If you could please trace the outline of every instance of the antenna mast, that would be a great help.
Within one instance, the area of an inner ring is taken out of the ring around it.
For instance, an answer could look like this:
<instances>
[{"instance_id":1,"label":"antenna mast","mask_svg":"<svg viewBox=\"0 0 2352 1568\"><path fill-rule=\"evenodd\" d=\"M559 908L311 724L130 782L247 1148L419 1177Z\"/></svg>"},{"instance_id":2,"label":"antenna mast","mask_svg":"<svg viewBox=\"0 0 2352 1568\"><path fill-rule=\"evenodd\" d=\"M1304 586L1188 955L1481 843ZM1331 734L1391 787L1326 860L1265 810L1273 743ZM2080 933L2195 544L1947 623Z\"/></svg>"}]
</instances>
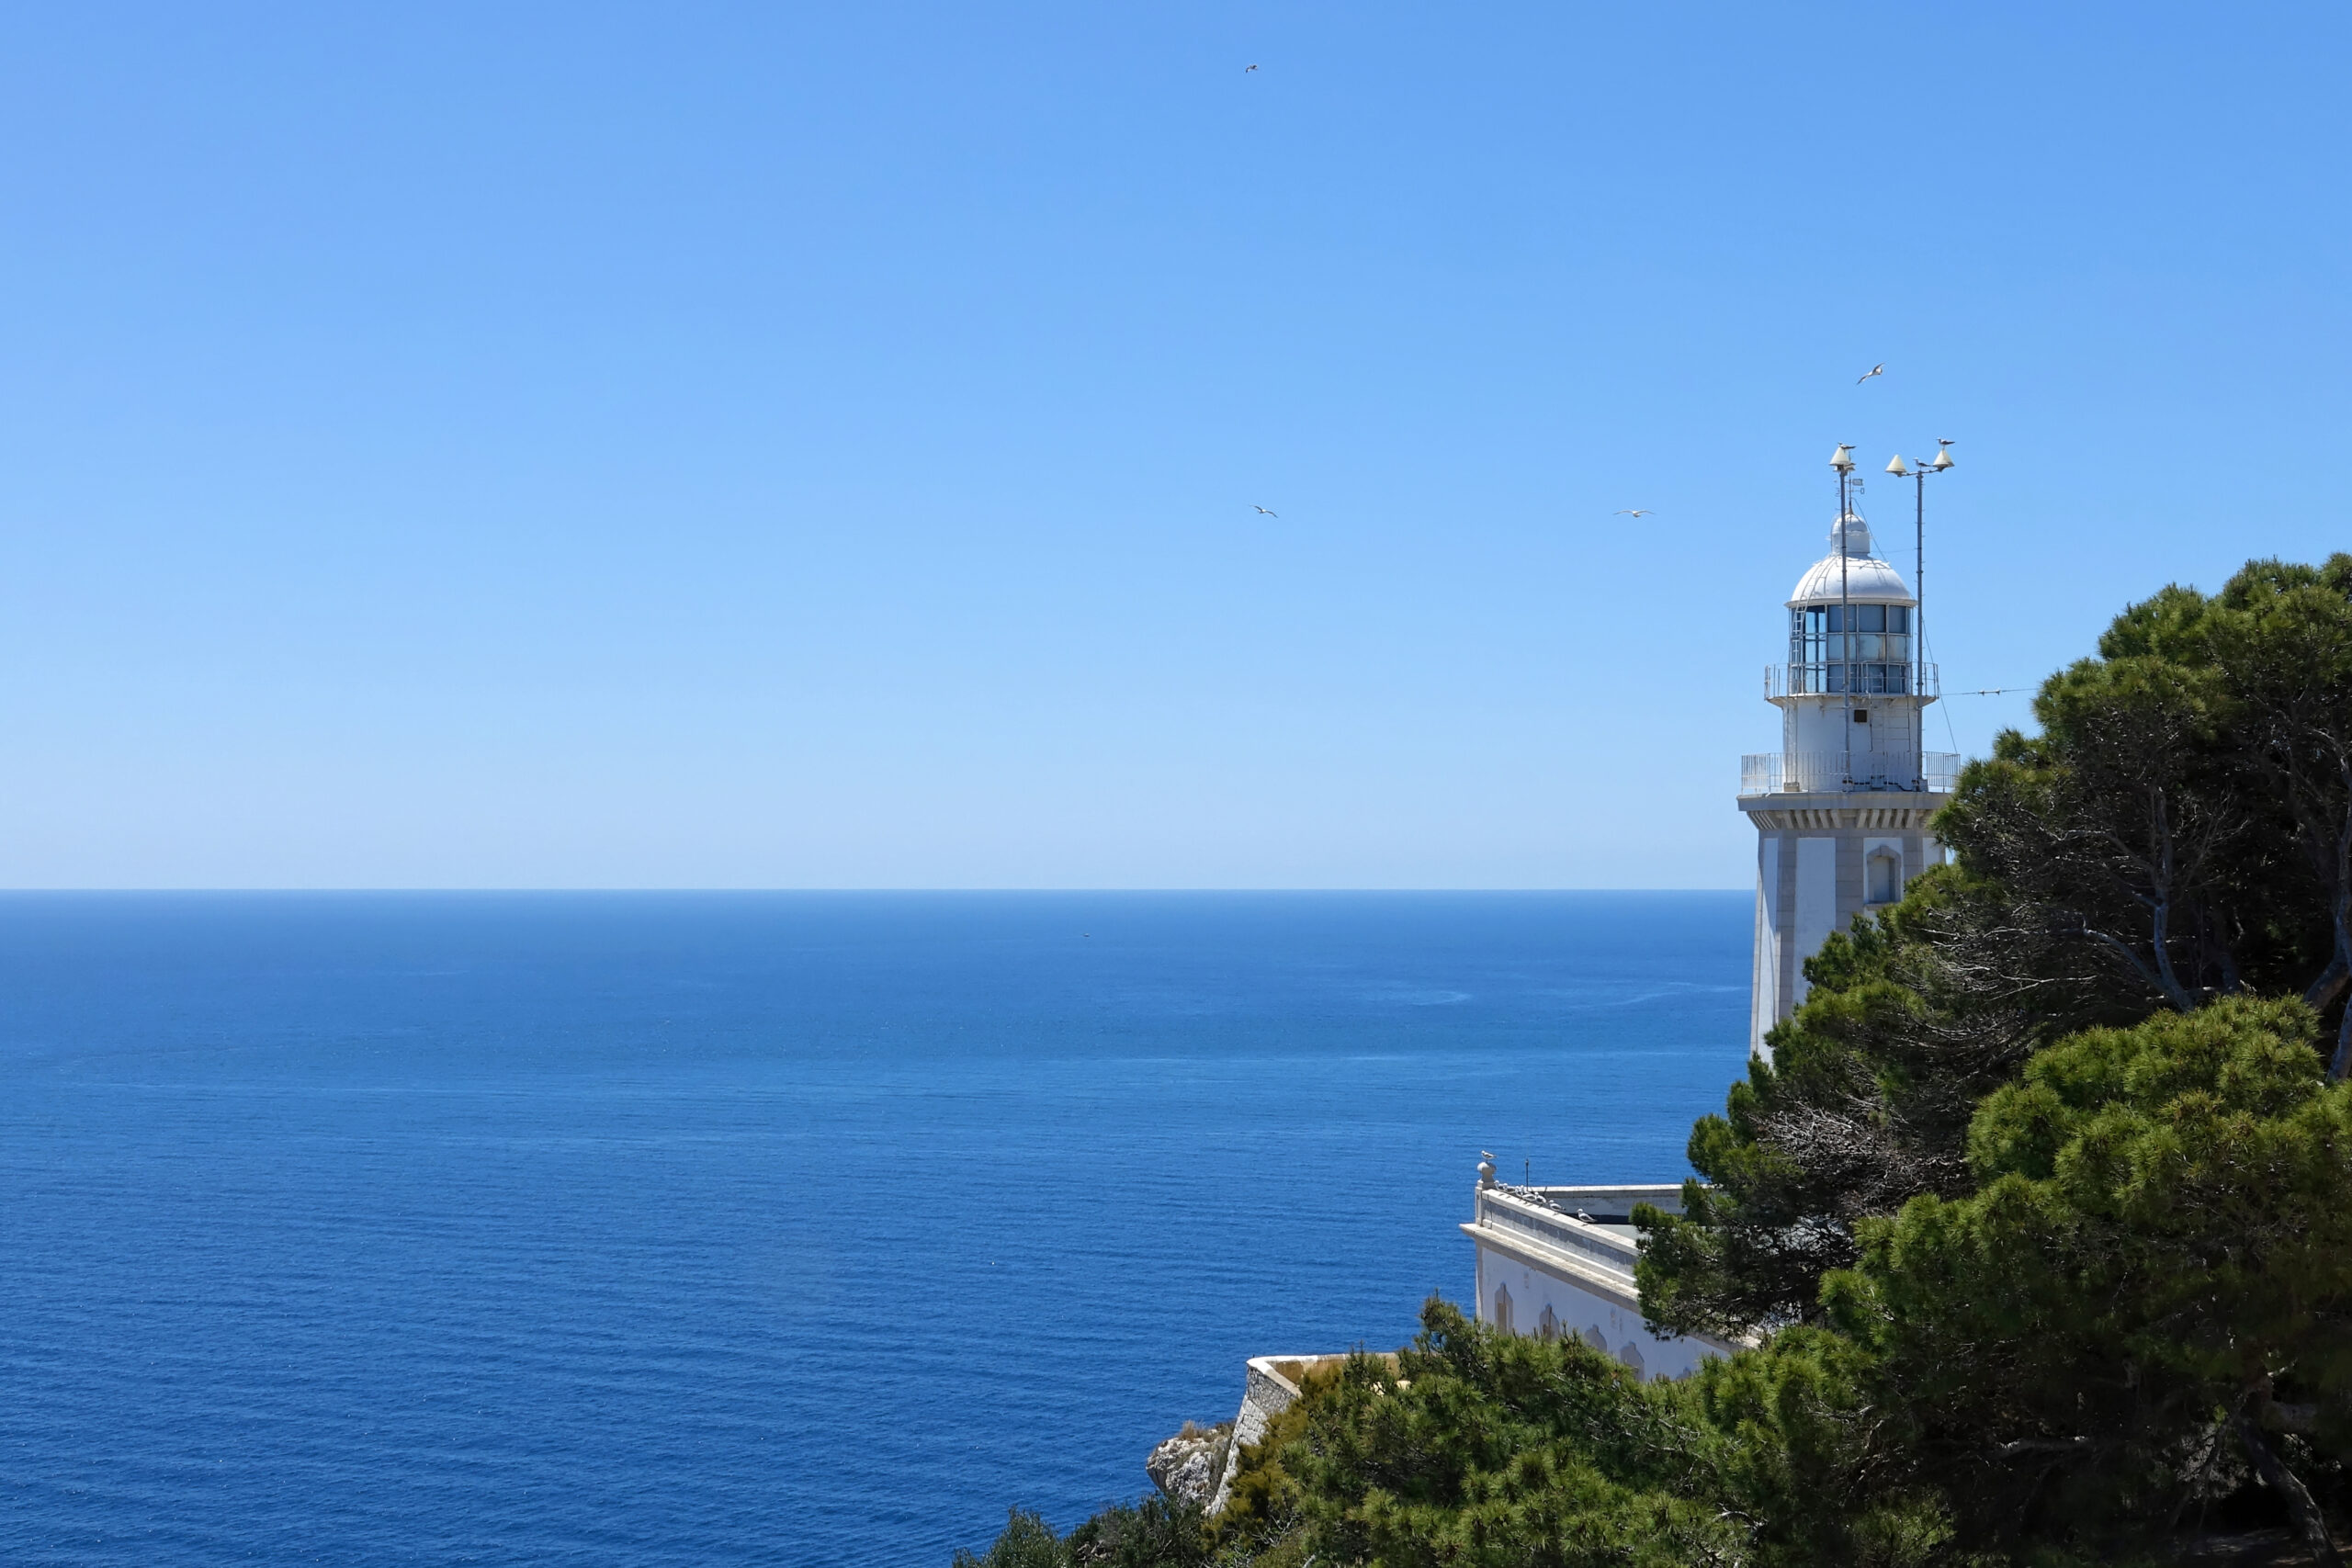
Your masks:
<instances>
[{"instance_id":1,"label":"antenna mast","mask_svg":"<svg viewBox=\"0 0 2352 1568\"><path fill-rule=\"evenodd\" d=\"M1838 655L1839 687L1845 697L1844 750L1844 787L1850 792L1852 786L1851 756L1853 709L1852 617L1849 599L1849 569L1851 473L1854 468L1851 444L1838 444L1831 463L1838 475L1838 508L1836 534L1840 569L1840 590L1839 631L1833 645Z\"/></svg>"},{"instance_id":2,"label":"antenna mast","mask_svg":"<svg viewBox=\"0 0 2352 1568\"><path fill-rule=\"evenodd\" d=\"M1913 625L1915 677L1912 685L1919 728L1919 743L1924 748L1924 714L1926 698L1924 622L1924 484L1928 475L1944 472L1955 466L1947 450L1953 441L1939 437L1939 451L1932 459L1919 459L1916 468L1908 468L1899 454L1888 463L1886 472L1915 479L1915 564Z\"/></svg>"}]
</instances>

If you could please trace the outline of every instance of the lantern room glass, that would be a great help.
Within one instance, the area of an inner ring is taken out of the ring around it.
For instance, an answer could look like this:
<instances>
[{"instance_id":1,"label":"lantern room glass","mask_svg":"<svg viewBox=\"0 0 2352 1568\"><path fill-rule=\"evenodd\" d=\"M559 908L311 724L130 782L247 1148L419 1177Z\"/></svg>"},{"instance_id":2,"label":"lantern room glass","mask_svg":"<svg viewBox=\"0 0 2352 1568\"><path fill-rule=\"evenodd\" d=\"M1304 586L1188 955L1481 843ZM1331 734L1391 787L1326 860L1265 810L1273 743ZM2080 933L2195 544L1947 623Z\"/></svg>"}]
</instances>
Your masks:
<instances>
[{"instance_id":1,"label":"lantern room glass","mask_svg":"<svg viewBox=\"0 0 2352 1568\"><path fill-rule=\"evenodd\" d=\"M1883 604L1809 604L1792 609L1791 693L1905 694L1911 689L1912 607Z\"/></svg>"}]
</instances>

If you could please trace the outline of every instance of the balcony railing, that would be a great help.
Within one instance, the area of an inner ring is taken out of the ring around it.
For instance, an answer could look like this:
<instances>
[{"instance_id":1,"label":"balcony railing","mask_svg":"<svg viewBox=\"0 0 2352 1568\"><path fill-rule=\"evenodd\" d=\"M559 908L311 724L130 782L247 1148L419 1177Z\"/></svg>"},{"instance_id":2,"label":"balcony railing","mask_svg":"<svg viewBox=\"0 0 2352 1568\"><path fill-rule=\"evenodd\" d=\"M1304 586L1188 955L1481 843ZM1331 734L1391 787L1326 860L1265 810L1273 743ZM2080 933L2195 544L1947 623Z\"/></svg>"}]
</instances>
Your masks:
<instances>
[{"instance_id":1,"label":"balcony railing","mask_svg":"<svg viewBox=\"0 0 2352 1568\"><path fill-rule=\"evenodd\" d=\"M1908 695L1917 694L1932 699L1939 696L1939 666L1931 662L1920 667L1898 662L1858 661L1845 662L1770 664L1765 670L1765 698L1770 700L1793 695Z\"/></svg>"},{"instance_id":2,"label":"balcony railing","mask_svg":"<svg viewBox=\"0 0 2352 1568\"><path fill-rule=\"evenodd\" d=\"M1888 791L1948 795L1954 786L1962 760L1957 753L1923 752L1915 768L1908 758L1863 752L1751 753L1742 757L1740 797L1781 794L1848 793Z\"/></svg>"},{"instance_id":3,"label":"balcony railing","mask_svg":"<svg viewBox=\"0 0 2352 1568\"><path fill-rule=\"evenodd\" d=\"M1636 1238L1619 1213L1614 1224L1577 1217L1577 1212L1547 1201L1537 1190L1496 1187L1478 1190L1475 1224L1480 1227L1505 1232L1575 1256L1588 1267L1619 1277L1630 1288L1638 1254ZM1642 1200L1672 1206L1679 1213L1679 1189L1659 1189L1656 1197L1644 1194Z\"/></svg>"}]
</instances>

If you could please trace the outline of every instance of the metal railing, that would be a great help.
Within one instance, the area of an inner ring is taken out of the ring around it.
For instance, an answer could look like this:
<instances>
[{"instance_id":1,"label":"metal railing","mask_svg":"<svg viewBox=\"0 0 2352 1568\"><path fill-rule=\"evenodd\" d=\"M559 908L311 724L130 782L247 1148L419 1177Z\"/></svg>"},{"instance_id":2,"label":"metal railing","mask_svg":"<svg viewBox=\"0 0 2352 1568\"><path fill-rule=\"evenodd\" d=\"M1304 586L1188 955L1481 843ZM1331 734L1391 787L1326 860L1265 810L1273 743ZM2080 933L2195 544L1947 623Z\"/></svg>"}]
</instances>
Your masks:
<instances>
[{"instance_id":1,"label":"metal railing","mask_svg":"<svg viewBox=\"0 0 2352 1568\"><path fill-rule=\"evenodd\" d=\"M1764 682L1767 701L1792 695L1847 695L1850 681L1852 696L1919 694L1932 699L1939 696L1939 667L1932 662L1920 666L1876 661L1812 663L1778 663L1766 666Z\"/></svg>"},{"instance_id":2,"label":"metal railing","mask_svg":"<svg viewBox=\"0 0 2352 1568\"><path fill-rule=\"evenodd\" d=\"M1918 755L1916 767L1911 758L1863 752L1748 753L1741 758L1740 797L1779 794L1849 793L1886 791L1948 795L1954 787L1962 759L1958 753L1925 752Z\"/></svg>"},{"instance_id":3,"label":"metal railing","mask_svg":"<svg viewBox=\"0 0 2352 1568\"><path fill-rule=\"evenodd\" d=\"M1579 1255L1597 1267L1631 1280L1638 1248L1634 1240L1543 1206L1515 1193L1491 1189L1479 1191L1476 1224L1521 1235Z\"/></svg>"}]
</instances>

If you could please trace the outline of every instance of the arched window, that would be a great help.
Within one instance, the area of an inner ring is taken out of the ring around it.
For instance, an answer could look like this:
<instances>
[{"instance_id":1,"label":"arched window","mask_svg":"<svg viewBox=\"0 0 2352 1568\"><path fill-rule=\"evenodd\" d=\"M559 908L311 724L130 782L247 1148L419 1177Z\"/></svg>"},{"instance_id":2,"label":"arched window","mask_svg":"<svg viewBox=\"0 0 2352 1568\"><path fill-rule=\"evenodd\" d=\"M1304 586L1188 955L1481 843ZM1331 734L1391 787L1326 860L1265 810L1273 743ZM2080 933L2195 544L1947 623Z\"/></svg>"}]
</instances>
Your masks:
<instances>
[{"instance_id":1,"label":"arched window","mask_svg":"<svg viewBox=\"0 0 2352 1568\"><path fill-rule=\"evenodd\" d=\"M1870 854L1866 865L1866 901L1874 904L1892 904L1900 897L1901 880L1899 860L1890 850L1880 848Z\"/></svg>"},{"instance_id":2,"label":"arched window","mask_svg":"<svg viewBox=\"0 0 2352 1568\"><path fill-rule=\"evenodd\" d=\"M1579 1336L1591 1348L1604 1354L1608 1354L1609 1347L1606 1337L1597 1325L1579 1331Z\"/></svg>"},{"instance_id":3,"label":"arched window","mask_svg":"<svg viewBox=\"0 0 2352 1568\"><path fill-rule=\"evenodd\" d=\"M1542 1339L1548 1341L1557 1337L1558 1322L1556 1313L1548 1302L1540 1314L1538 1325L1538 1337Z\"/></svg>"},{"instance_id":4,"label":"arched window","mask_svg":"<svg viewBox=\"0 0 2352 1568\"><path fill-rule=\"evenodd\" d=\"M1645 1360L1638 1347L1630 1340L1618 1351L1617 1359L1634 1371L1637 1377L1645 1371Z\"/></svg>"},{"instance_id":5,"label":"arched window","mask_svg":"<svg viewBox=\"0 0 2352 1568\"><path fill-rule=\"evenodd\" d=\"M1496 1327L1505 1334L1513 1332L1512 1318L1512 1301L1506 1286L1498 1285L1495 1293L1494 1307L1494 1323Z\"/></svg>"}]
</instances>

